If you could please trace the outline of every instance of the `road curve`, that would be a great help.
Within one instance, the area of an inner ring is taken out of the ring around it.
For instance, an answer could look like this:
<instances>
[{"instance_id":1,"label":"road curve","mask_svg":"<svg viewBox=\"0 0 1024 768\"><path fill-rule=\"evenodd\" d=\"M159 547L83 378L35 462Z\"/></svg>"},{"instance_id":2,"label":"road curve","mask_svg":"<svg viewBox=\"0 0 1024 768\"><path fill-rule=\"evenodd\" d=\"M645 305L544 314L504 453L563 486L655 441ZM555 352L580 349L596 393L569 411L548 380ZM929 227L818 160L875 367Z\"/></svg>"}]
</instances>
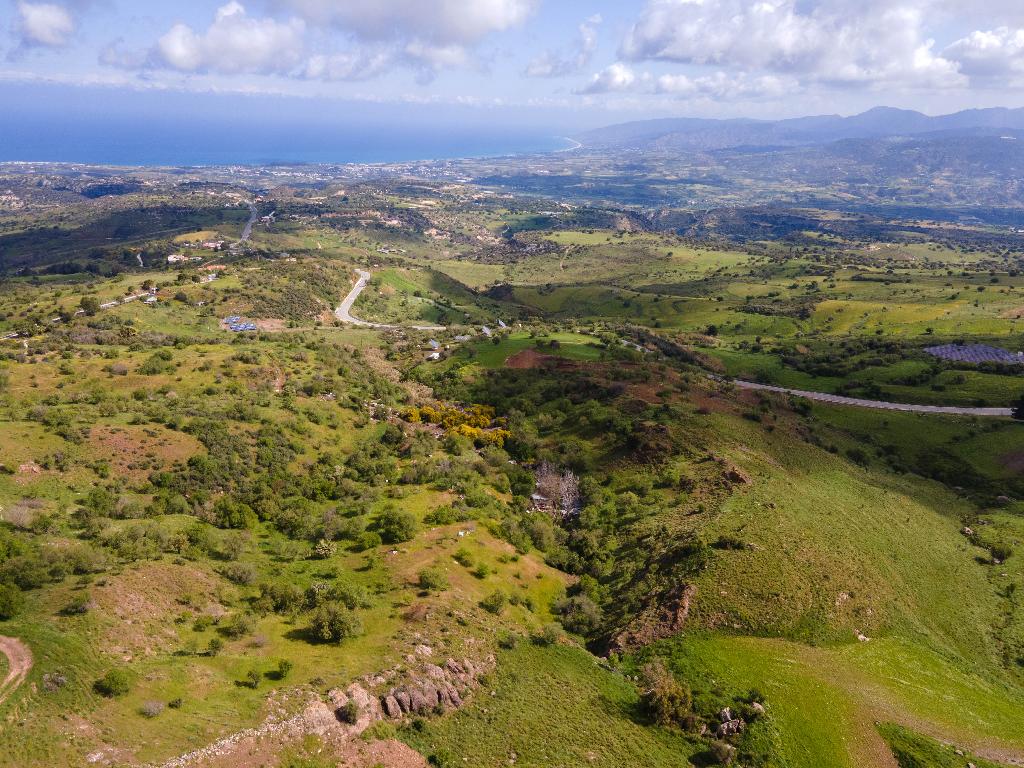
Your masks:
<instances>
[{"instance_id":1,"label":"road curve","mask_svg":"<svg viewBox=\"0 0 1024 768\"><path fill-rule=\"evenodd\" d=\"M371 277L371 273L360 269L356 269L358 279L352 289L335 310L335 317L341 322L358 326L380 329L399 329L405 326L401 326L365 321L355 317L351 314L351 310L359 296L366 287ZM412 329L424 331L442 331L447 330L442 326L408 326Z\"/></svg>"},{"instance_id":2,"label":"road curve","mask_svg":"<svg viewBox=\"0 0 1024 768\"><path fill-rule=\"evenodd\" d=\"M0 683L0 705L24 682L33 665L33 657L30 649L21 641L16 638L4 636L0 636L0 652L7 658L8 666L7 676Z\"/></svg>"},{"instance_id":3,"label":"road curve","mask_svg":"<svg viewBox=\"0 0 1024 768\"><path fill-rule=\"evenodd\" d=\"M951 406L938 406L896 403L848 397L826 393L799 390L733 379L733 384L742 389L773 392L793 395L816 401L832 404L864 408L933 414L944 414L989 417L1007 417L1013 415L1010 408L969 407Z\"/></svg>"}]
</instances>

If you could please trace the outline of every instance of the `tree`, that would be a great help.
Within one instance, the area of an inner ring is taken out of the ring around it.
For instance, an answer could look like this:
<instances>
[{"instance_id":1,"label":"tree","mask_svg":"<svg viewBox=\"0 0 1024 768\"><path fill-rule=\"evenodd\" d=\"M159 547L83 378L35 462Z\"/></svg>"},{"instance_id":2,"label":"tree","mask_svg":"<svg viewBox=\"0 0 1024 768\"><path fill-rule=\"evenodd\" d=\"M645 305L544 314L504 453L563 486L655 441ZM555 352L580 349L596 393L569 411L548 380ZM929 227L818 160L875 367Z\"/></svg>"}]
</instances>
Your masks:
<instances>
[{"instance_id":1,"label":"tree","mask_svg":"<svg viewBox=\"0 0 1024 768\"><path fill-rule=\"evenodd\" d=\"M377 527L381 538L384 543L393 544L411 540L416 535L417 525L416 518L409 512L399 510L393 507L388 507L380 516L377 523Z\"/></svg>"},{"instance_id":2,"label":"tree","mask_svg":"<svg viewBox=\"0 0 1024 768\"><path fill-rule=\"evenodd\" d=\"M100 302L95 296L83 296L80 300L79 305L86 315L91 316L97 314L100 309Z\"/></svg>"},{"instance_id":3,"label":"tree","mask_svg":"<svg viewBox=\"0 0 1024 768\"><path fill-rule=\"evenodd\" d=\"M339 642L347 638L353 637L362 633L362 625L357 616L342 605L335 603L324 603L312 613L309 629L310 634L318 640L326 642Z\"/></svg>"}]
</instances>

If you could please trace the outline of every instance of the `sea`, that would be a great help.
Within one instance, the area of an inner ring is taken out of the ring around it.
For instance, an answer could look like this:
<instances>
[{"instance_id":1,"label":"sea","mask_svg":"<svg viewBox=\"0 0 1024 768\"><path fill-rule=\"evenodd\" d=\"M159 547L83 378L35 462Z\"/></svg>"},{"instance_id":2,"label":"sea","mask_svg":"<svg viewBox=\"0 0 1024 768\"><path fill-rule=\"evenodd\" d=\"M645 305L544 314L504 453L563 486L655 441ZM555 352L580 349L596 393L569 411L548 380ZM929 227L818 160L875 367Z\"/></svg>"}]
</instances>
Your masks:
<instances>
[{"instance_id":1,"label":"sea","mask_svg":"<svg viewBox=\"0 0 1024 768\"><path fill-rule=\"evenodd\" d=\"M346 125L343 121L335 124L274 123L192 120L185 124L156 120L89 120L67 122L48 120L0 121L0 162L56 162L124 166L174 166L377 163L398 163L411 161L500 156L551 152L575 147L574 141L543 130L512 130L482 126Z\"/></svg>"}]
</instances>

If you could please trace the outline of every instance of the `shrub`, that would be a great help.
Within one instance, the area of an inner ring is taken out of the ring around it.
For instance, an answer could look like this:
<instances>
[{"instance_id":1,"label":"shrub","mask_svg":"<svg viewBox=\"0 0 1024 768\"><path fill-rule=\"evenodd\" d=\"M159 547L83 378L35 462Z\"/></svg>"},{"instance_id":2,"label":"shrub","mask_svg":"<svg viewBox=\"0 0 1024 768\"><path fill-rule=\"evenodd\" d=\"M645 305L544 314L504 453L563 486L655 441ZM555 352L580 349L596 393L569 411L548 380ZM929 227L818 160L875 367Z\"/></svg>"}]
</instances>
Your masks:
<instances>
[{"instance_id":1,"label":"shrub","mask_svg":"<svg viewBox=\"0 0 1024 768\"><path fill-rule=\"evenodd\" d=\"M502 612L508 601L508 599L504 592L496 590L480 601L480 606L488 612L496 615Z\"/></svg>"},{"instance_id":2,"label":"shrub","mask_svg":"<svg viewBox=\"0 0 1024 768\"><path fill-rule=\"evenodd\" d=\"M260 671L256 669L250 669L246 674L242 682L243 686L253 689L257 688L262 678L262 675Z\"/></svg>"},{"instance_id":3,"label":"shrub","mask_svg":"<svg viewBox=\"0 0 1024 768\"><path fill-rule=\"evenodd\" d=\"M472 553L464 547L460 547L453 555L453 559L461 565L468 568L473 566L474 560Z\"/></svg>"},{"instance_id":4,"label":"shrub","mask_svg":"<svg viewBox=\"0 0 1024 768\"><path fill-rule=\"evenodd\" d=\"M234 583L241 585L249 585L255 582L258 574L255 566L249 563L239 563L230 563L223 568L222 573L226 578Z\"/></svg>"},{"instance_id":5,"label":"shrub","mask_svg":"<svg viewBox=\"0 0 1024 768\"><path fill-rule=\"evenodd\" d=\"M359 708L355 701L350 699L342 706L337 710L336 714L339 720L345 723L354 724L358 721L359 713Z\"/></svg>"},{"instance_id":6,"label":"shrub","mask_svg":"<svg viewBox=\"0 0 1024 768\"><path fill-rule=\"evenodd\" d=\"M713 759L719 764L724 765L728 765L732 763L735 757L736 751L733 746L723 741L717 740L710 743L709 751Z\"/></svg>"},{"instance_id":7,"label":"shrub","mask_svg":"<svg viewBox=\"0 0 1024 768\"><path fill-rule=\"evenodd\" d=\"M278 662L276 674L278 680L283 680L289 675L293 667L293 663L289 660L283 659Z\"/></svg>"},{"instance_id":8,"label":"shrub","mask_svg":"<svg viewBox=\"0 0 1024 768\"><path fill-rule=\"evenodd\" d=\"M222 639L218 637L213 637L209 642L207 650L207 655L216 657L223 648L224 643Z\"/></svg>"},{"instance_id":9,"label":"shrub","mask_svg":"<svg viewBox=\"0 0 1024 768\"><path fill-rule=\"evenodd\" d=\"M24 606L24 597L21 589L17 586L13 584L0 584L0 620L8 620L13 618L19 614Z\"/></svg>"},{"instance_id":10,"label":"shrub","mask_svg":"<svg viewBox=\"0 0 1024 768\"><path fill-rule=\"evenodd\" d=\"M252 633L255 627L255 623L254 619L250 614L244 613L239 613L234 615L224 628L224 632L229 638L236 639L240 638Z\"/></svg>"},{"instance_id":11,"label":"shrub","mask_svg":"<svg viewBox=\"0 0 1024 768\"><path fill-rule=\"evenodd\" d=\"M335 542L324 539L319 539L314 548L314 555L319 559L328 559L334 556L337 550L337 546Z\"/></svg>"},{"instance_id":12,"label":"shrub","mask_svg":"<svg viewBox=\"0 0 1024 768\"><path fill-rule=\"evenodd\" d=\"M309 628L309 632L315 639L326 642L339 642L347 638L359 635L362 631L362 625L357 616L344 606L336 603L327 603L320 606L312 613Z\"/></svg>"},{"instance_id":13,"label":"shrub","mask_svg":"<svg viewBox=\"0 0 1024 768\"><path fill-rule=\"evenodd\" d=\"M994 561L1005 562L1012 554L1012 548L1004 542L1001 542L990 545L990 552Z\"/></svg>"},{"instance_id":14,"label":"shrub","mask_svg":"<svg viewBox=\"0 0 1024 768\"><path fill-rule=\"evenodd\" d=\"M656 723L663 726L680 725L690 713L692 708L692 695L689 688L680 683L660 659L646 664L641 671L642 690L641 701L649 717Z\"/></svg>"},{"instance_id":15,"label":"shrub","mask_svg":"<svg viewBox=\"0 0 1024 768\"><path fill-rule=\"evenodd\" d=\"M449 582L444 570L437 566L422 569L418 575L418 584L421 589L429 591L441 591L449 588Z\"/></svg>"},{"instance_id":16,"label":"shrub","mask_svg":"<svg viewBox=\"0 0 1024 768\"><path fill-rule=\"evenodd\" d=\"M535 644L543 646L549 646L558 643L562 636L562 629L559 624L552 622L545 625L533 638Z\"/></svg>"},{"instance_id":17,"label":"shrub","mask_svg":"<svg viewBox=\"0 0 1024 768\"><path fill-rule=\"evenodd\" d=\"M576 595L572 597L557 600L553 606L553 612L560 616L560 620L565 629L578 635L588 635L597 629L602 619L601 610L594 601L584 595Z\"/></svg>"},{"instance_id":18,"label":"shrub","mask_svg":"<svg viewBox=\"0 0 1024 768\"><path fill-rule=\"evenodd\" d=\"M62 613L67 616L84 614L88 612L92 606L91 597L85 592L74 595L66 606L62 609Z\"/></svg>"},{"instance_id":19,"label":"shrub","mask_svg":"<svg viewBox=\"0 0 1024 768\"><path fill-rule=\"evenodd\" d=\"M119 669L115 669L109 671L102 677L95 681L94 686L94 690L99 694L105 697L111 698L120 697L127 695L131 688L131 683L129 675L126 671Z\"/></svg>"}]
</instances>

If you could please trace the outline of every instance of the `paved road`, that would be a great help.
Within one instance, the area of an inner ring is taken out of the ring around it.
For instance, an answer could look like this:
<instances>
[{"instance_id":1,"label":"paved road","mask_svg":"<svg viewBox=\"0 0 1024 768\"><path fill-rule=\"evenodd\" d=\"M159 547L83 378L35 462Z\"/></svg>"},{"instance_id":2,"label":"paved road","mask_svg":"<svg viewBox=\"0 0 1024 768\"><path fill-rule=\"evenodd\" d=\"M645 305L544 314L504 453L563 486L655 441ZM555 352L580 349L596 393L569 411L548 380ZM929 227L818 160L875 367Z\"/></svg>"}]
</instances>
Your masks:
<instances>
[{"instance_id":1,"label":"paved road","mask_svg":"<svg viewBox=\"0 0 1024 768\"><path fill-rule=\"evenodd\" d=\"M0 705L24 682L33 665L33 657L29 647L15 637L0 636L0 652L7 658L8 666L7 676L0 683Z\"/></svg>"},{"instance_id":2,"label":"paved road","mask_svg":"<svg viewBox=\"0 0 1024 768\"><path fill-rule=\"evenodd\" d=\"M236 247L246 242L250 239L254 224L258 217L258 210L254 203L249 203L250 212L250 216L243 230L240 241L233 246Z\"/></svg>"},{"instance_id":3,"label":"paved road","mask_svg":"<svg viewBox=\"0 0 1024 768\"><path fill-rule=\"evenodd\" d=\"M372 275L364 270L356 269L358 278L352 289L335 310L335 316L339 321L357 326L381 329L398 329L404 326L392 325L365 321L355 317L350 313L355 302L366 287ZM432 331L444 331L446 327L438 326L410 326L413 330Z\"/></svg>"},{"instance_id":4,"label":"paved road","mask_svg":"<svg viewBox=\"0 0 1024 768\"><path fill-rule=\"evenodd\" d=\"M799 390L738 380L733 380L736 386L743 389L774 392L794 395L808 399L832 404L875 409L936 414L946 414L991 417L1007 417L1011 415L1011 408L962 407L958 406L937 406L913 404L905 404L848 397L825 393Z\"/></svg>"}]
</instances>

